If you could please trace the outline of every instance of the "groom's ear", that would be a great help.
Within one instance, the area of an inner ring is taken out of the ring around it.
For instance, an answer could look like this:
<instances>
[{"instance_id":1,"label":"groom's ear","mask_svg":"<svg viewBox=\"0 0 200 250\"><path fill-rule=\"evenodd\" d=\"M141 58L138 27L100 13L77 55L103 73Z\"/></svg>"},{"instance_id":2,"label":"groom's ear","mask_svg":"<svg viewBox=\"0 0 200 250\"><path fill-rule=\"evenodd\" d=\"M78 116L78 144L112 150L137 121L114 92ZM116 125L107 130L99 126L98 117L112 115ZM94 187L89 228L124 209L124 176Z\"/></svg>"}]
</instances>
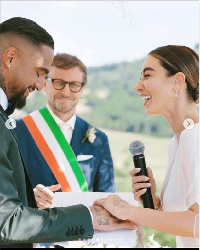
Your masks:
<instances>
[{"instance_id":1,"label":"groom's ear","mask_svg":"<svg viewBox=\"0 0 200 250\"><path fill-rule=\"evenodd\" d=\"M11 68L11 65L14 63L16 58L18 58L18 52L17 48L13 47L8 47L3 53L3 58L2 62L6 68Z\"/></svg>"}]
</instances>

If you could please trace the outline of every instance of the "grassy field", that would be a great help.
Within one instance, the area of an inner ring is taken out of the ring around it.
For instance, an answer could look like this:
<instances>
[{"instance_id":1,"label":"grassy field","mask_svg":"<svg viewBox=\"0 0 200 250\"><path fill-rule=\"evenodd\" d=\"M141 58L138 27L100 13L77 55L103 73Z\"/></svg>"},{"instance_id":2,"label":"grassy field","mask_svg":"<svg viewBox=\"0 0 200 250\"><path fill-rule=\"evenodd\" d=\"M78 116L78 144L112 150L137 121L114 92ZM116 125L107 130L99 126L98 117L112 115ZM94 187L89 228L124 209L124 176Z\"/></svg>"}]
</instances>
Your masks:
<instances>
[{"instance_id":1,"label":"grassy field","mask_svg":"<svg viewBox=\"0 0 200 250\"><path fill-rule=\"evenodd\" d=\"M110 130L102 129L107 135L109 140L110 146L111 151L113 159L115 171L115 177L117 188L117 192L132 192L131 181L130 177L129 172L134 166L132 156L129 151L129 144L134 140L140 140L144 143L145 147L145 155L146 165L152 168L157 187L157 193L159 196L166 171L167 162L168 148L170 138L160 138L144 135ZM159 242L160 245L164 246L175 247L175 236L169 234L163 233L144 227L144 230L146 241L150 235L154 234L154 239Z\"/></svg>"}]
</instances>

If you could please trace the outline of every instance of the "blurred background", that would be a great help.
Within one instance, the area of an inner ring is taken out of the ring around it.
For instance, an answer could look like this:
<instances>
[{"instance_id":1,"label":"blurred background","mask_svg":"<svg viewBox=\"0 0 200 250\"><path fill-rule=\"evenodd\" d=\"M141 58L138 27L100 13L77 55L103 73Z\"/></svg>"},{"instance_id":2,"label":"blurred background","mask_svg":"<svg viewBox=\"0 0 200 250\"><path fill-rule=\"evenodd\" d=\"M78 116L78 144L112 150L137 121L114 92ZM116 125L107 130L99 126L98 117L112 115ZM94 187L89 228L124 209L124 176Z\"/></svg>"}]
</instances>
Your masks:
<instances>
[{"instance_id":1,"label":"blurred background","mask_svg":"<svg viewBox=\"0 0 200 250\"><path fill-rule=\"evenodd\" d=\"M145 152L147 165L152 168L157 184L157 189L159 194L165 174L169 141L172 136L172 132L163 117L152 116L148 117L144 114L143 102L132 89L139 79L144 58L146 54L157 47L170 44L183 45L191 47L199 53L199 1L186 1L1 1L1 21L17 16L30 18L46 29L55 39L55 53L60 52L68 53L76 56L83 61L88 68L88 83L83 96L77 108L77 113L93 125L103 130L108 136L115 168L117 192L132 192L131 183L129 172L133 167L132 158L128 149L130 143L136 139L142 140L146 147ZM44 92L35 92L28 97L27 104L23 111L15 111L13 118L20 118L36 109L41 108L46 104ZM161 246L175 247L175 237L171 235L144 228L146 240L152 233Z\"/></svg>"}]
</instances>

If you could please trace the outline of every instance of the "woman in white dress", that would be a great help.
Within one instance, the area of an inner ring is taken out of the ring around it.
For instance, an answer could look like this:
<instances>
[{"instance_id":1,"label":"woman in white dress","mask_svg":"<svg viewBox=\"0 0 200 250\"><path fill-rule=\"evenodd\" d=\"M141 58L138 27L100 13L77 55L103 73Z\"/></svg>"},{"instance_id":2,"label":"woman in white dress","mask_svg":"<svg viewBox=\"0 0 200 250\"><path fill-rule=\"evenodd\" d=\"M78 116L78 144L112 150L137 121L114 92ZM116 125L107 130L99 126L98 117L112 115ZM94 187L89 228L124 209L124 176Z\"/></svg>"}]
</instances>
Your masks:
<instances>
[{"instance_id":1,"label":"woman in white dress","mask_svg":"<svg viewBox=\"0 0 200 250\"><path fill-rule=\"evenodd\" d=\"M167 170L160 197L156 193L156 187L151 168L148 168L148 177L151 187L155 210L139 207L132 206L122 200L116 195L111 195L104 199L97 200L95 203L104 207L115 216L121 219L127 219L139 224L168 233L176 235L176 239L177 247L192 248L199 247L198 241L199 233L199 151L199 116L195 105L199 102L199 59L197 54L191 49L184 46L168 45L156 49L150 52L145 59L142 71L142 76L135 89L144 100L144 107L147 115L161 115L165 117L171 128L174 134L169 146L169 154ZM134 198L141 202L141 195L145 193L148 187L146 181L145 176L135 176L139 169L135 168L130 171L132 179Z\"/></svg>"}]
</instances>

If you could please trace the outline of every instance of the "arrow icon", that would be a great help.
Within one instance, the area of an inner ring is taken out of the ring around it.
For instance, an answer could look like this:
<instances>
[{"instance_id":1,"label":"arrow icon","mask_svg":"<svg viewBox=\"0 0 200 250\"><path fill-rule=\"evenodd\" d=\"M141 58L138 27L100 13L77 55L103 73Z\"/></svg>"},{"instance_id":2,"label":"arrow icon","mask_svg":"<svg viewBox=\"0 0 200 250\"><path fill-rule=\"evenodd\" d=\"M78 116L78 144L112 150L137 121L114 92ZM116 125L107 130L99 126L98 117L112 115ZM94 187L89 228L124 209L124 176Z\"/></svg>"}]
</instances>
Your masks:
<instances>
[{"instance_id":1,"label":"arrow icon","mask_svg":"<svg viewBox=\"0 0 200 250\"><path fill-rule=\"evenodd\" d=\"M188 118L184 120L183 125L185 128L186 129L192 129L194 125L194 121L190 118Z\"/></svg>"}]
</instances>

